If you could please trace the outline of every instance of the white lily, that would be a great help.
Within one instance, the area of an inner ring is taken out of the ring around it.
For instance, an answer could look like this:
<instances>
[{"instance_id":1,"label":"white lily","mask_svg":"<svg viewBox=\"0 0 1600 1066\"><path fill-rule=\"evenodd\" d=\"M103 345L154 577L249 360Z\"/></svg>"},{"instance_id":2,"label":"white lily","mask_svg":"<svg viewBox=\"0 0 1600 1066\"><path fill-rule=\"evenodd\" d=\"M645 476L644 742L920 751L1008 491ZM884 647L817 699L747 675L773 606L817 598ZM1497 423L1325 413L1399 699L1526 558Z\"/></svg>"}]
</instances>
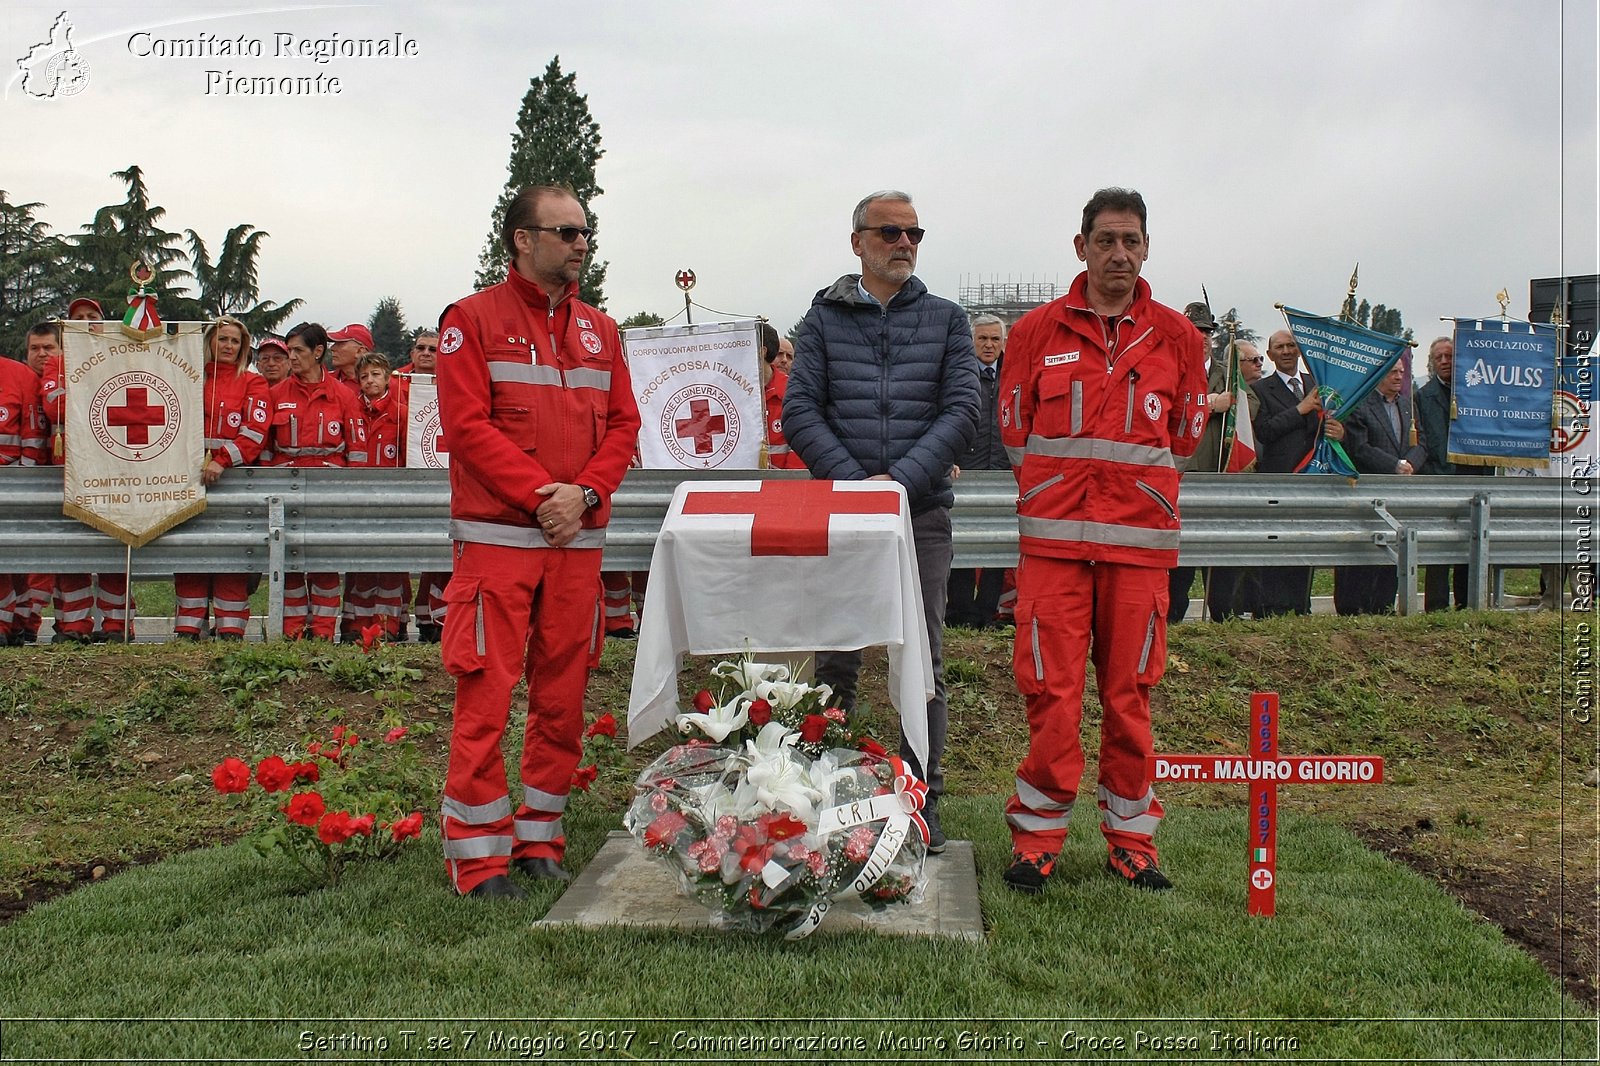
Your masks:
<instances>
[{"instance_id":1,"label":"white lily","mask_svg":"<svg viewBox=\"0 0 1600 1066\"><path fill-rule=\"evenodd\" d=\"M712 670L713 676L730 681L740 686L745 696L756 691L757 686L763 682L788 680L789 674L788 666L779 664L759 663L749 659L741 659L719 662Z\"/></svg>"},{"instance_id":2,"label":"white lily","mask_svg":"<svg viewBox=\"0 0 1600 1066\"><path fill-rule=\"evenodd\" d=\"M775 709L787 709L793 707L814 692L821 694L820 699L825 707L832 694L831 687L825 684L814 686L796 681L777 680L760 682L755 688L756 695L772 704Z\"/></svg>"},{"instance_id":3,"label":"white lily","mask_svg":"<svg viewBox=\"0 0 1600 1066\"><path fill-rule=\"evenodd\" d=\"M754 789L758 806L768 810L787 810L808 823L816 822L816 802L822 798L822 793L811 785L807 772L807 761L794 756L791 750L786 748L774 756L762 758L752 764L746 774L746 784Z\"/></svg>"},{"instance_id":4,"label":"white lily","mask_svg":"<svg viewBox=\"0 0 1600 1066\"><path fill-rule=\"evenodd\" d=\"M721 706L714 706L704 713L686 713L678 715L676 720L680 727L688 725L699 729L715 742L720 743L731 733L741 729L748 721L748 702L741 697Z\"/></svg>"},{"instance_id":5,"label":"white lily","mask_svg":"<svg viewBox=\"0 0 1600 1066\"><path fill-rule=\"evenodd\" d=\"M834 801L835 784L840 778L854 778L854 767L841 767L832 751L827 751L813 761L807 772L808 780L811 786L821 794L821 805L830 807Z\"/></svg>"}]
</instances>

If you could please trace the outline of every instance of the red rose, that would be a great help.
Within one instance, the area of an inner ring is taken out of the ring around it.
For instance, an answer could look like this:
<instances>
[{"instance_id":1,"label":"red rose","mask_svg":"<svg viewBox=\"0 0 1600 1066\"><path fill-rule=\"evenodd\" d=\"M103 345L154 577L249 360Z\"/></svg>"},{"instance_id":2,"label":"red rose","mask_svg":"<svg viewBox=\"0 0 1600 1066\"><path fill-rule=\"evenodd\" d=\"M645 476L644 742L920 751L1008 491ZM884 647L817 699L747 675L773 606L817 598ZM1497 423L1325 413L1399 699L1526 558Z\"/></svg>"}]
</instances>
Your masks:
<instances>
[{"instance_id":1,"label":"red rose","mask_svg":"<svg viewBox=\"0 0 1600 1066\"><path fill-rule=\"evenodd\" d=\"M858 750L869 756L880 759L887 758L888 753L878 741L868 735L859 739L858 744Z\"/></svg>"},{"instance_id":2,"label":"red rose","mask_svg":"<svg viewBox=\"0 0 1600 1066\"><path fill-rule=\"evenodd\" d=\"M587 792L596 779L598 772L598 766L592 764L587 766L580 766L574 772L570 786Z\"/></svg>"},{"instance_id":3,"label":"red rose","mask_svg":"<svg viewBox=\"0 0 1600 1066\"><path fill-rule=\"evenodd\" d=\"M294 781L294 771L280 756L272 755L262 760L255 769L255 778L265 791L271 793L288 790Z\"/></svg>"},{"instance_id":4,"label":"red rose","mask_svg":"<svg viewBox=\"0 0 1600 1066\"><path fill-rule=\"evenodd\" d=\"M409 728L401 726L390 730L384 737L385 744L392 744L397 742L406 736Z\"/></svg>"},{"instance_id":5,"label":"red rose","mask_svg":"<svg viewBox=\"0 0 1600 1066\"><path fill-rule=\"evenodd\" d=\"M353 821L347 811L336 811L325 814L318 825L318 837L325 844L332 845L347 841L353 834Z\"/></svg>"},{"instance_id":6,"label":"red rose","mask_svg":"<svg viewBox=\"0 0 1600 1066\"><path fill-rule=\"evenodd\" d=\"M316 783L319 778L319 768L313 760L291 764L290 768L294 776L295 783Z\"/></svg>"},{"instance_id":7,"label":"red rose","mask_svg":"<svg viewBox=\"0 0 1600 1066\"><path fill-rule=\"evenodd\" d=\"M616 738L618 731L618 724L613 714L606 712L596 719L586 732L586 737L593 737L602 736Z\"/></svg>"},{"instance_id":8,"label":"red rose","mask_svg":"<svg viewBox=\"0 0 1600 1066\"><path fill-rule=\"evenodd\" d=\"M807 715L802 724L800 730L801 739L805 742L810 743L820 742L823 738L830 723L828 719L821 715Z\"/></svg>"},{"instance_id":9,"label":"red rose","mask_svg":"<svg viewBox=\"0 0 1600 1066\"><path fill-rule=\"evenodd\" d=\"M763 727L772 720L772 707L769 701L762 699L757 699L750 704L747 713L749 723L758 728Z\"/></svg>"},{"instance_id":10,"label":"red rose","mask_svg":"<svg viewBox=\"0 0 1600 1066\"><path fill-rule=\"evenodd\" d=\"M324 813L326 804L319 793L313 791L294 794L283 811L290 822L306 826L316 825Z\"/></svg>"},{"instance_id":11,"label":"red rose","mask_svg":"<svg viewBox=\"0 0 1600 1066\"><path fill-rule=\"evenodd\" d=\"M688 826L687 820L680 814L674 811L662 815L655 819L647 828L644 835L645 846L655 848L671 846L681 831Z\"/></svg>"},{"instance_id":12,"label":"red rose","mask_svg":"<svg viewBox=\"0 0 1600 1066\"><path fill-rule=\"evenodd\" d=\"M350 825L351 835L371 836L375 823L375 815L369 813L351 820Z\"/></svg>"},{"instance_id":13,"label":"red rose","mask_svg":"<svg viewBox=\"0 0 1600 1066\"><path fill-rule=\"evenodd\" d=\"M707 689L701 689L695 695L693 699L693 705L696 711L700 713L707 713L715 704L713 697Z\"/></svg>"},{"instance_id":14,"label":"red rose","mask_svg":"<svg viewBox=\"0 0 1600 1066\"><path fill-rule=\"evenodd\" d=\"M251 777L250 766L235 757L228 757L213 769L211 777L216 790L222 793L241 793L247 790Z\"/></svg>"},{"instance_id":15,"label":"red rose","mask_svg":"<svg viewBox=\"0 0 1600 1066\"><path fill-rule=\"evenodd\" d=\"M413 813L398 821L392 827L392 837L397 842L409 838L420 836L423 819L423 813L419 811Z\"/></svg>"}]
</instances>

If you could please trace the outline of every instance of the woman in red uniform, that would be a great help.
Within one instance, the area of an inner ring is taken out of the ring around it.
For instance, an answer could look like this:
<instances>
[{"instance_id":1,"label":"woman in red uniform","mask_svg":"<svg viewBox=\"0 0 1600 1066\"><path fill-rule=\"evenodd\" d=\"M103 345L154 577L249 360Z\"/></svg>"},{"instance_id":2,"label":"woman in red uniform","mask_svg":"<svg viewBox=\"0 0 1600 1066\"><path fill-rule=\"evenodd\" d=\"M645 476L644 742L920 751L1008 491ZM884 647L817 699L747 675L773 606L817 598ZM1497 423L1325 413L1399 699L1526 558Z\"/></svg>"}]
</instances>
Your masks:
<instances>
[{"instance_id":1,"label":"woman in red uniform","mask_svg":"<svg viewBox=\"0 0 1600 1066\"><path fill-rule=\"evenodd\" d=\"M248 329L236 318L224 315L211 324L205 332L204 430L207 455L200 477L206 487L214 486L228 469L253 464L263 448L269 417L267 382L243 366L251 341ZM179 574L175 575L176 601L174 632L179 639L197 640L205 635L208 608L214 616L216 636L224 640L242 640L249 613L247 574Z\"/></svg>"}]
</instances>

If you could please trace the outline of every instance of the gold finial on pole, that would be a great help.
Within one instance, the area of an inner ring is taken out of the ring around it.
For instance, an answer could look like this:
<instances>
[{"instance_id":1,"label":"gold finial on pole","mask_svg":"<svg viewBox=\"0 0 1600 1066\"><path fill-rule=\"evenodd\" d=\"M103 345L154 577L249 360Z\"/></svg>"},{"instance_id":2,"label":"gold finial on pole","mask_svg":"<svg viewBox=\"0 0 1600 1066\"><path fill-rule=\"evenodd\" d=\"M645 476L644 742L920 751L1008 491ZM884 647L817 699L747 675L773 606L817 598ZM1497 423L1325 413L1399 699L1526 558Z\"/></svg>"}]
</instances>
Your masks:
<instances>
[{"instance_id":1,"label":"gold finial on pole","mask_svg":"<svg viewBox=\"0 0 1600 1066\"><path fill-rule=\"evenodd\" d=\"M1347 295L1340 312L1341 319L1352 322L1356 321L1356 308L1355 295L1358 285L1359 261L1354 267L1348 283Z\"/></svg>"},{"instance_id":2,"label":"gold finial on pole","mask_svg":"<svg viewBox=\"0 0 1600 1066\"><path fill-rule=\"evenodd\" d=\"M1511 299L1508 290L1504 287L1495 294L1495 299L1500 305L1500 317L1504 318L1508 316L1508 310Z\"/></svg>"}]
</instances>

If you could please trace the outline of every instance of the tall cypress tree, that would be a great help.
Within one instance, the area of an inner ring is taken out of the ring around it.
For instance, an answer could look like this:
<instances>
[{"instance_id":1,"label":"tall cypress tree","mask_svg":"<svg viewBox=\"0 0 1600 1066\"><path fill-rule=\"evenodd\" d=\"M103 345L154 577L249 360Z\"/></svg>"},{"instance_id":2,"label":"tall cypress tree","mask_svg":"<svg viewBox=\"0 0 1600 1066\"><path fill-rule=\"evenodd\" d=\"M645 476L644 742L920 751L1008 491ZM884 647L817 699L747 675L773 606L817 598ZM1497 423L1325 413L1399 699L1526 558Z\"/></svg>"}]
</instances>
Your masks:
<instances>
[{"instance_id":1,"label":"tall cypress tree","mask_svg":"<svg viewBox=\"0 0 1600 1066\"><path fill-rule=\"evenodd\" d=\"M530 185L568 186L589 214L590 226L599 227L590 205L603 191L596 183L595 168L603 152L598 124L592 119L585 96L577 93L575 74L562 74L558 55L552 59L542 75L533 78L521 104L507 168L508 179L494 209L489 232L474 281L480 289L504 280L509 260L500 238L500 225L512 200L520 190ZM607 264L596 257L597 240L590 239L590 256L580 280L580 298L595 306L604 308L603 286Z\"/></svg>"},{"instance_id":2,"label":"tall cypress tree","mask_svg":"<svg viewBox=\"0 0 1600 1066\"><path fill-rule=\"evenodd\" d=\"M374 349L388 356L392 367L398 367L404 363L409 352L410 344L404 313L397 297L390 296L380 299L367 323L373 337Z\"/></svg>"}]
</instances>

